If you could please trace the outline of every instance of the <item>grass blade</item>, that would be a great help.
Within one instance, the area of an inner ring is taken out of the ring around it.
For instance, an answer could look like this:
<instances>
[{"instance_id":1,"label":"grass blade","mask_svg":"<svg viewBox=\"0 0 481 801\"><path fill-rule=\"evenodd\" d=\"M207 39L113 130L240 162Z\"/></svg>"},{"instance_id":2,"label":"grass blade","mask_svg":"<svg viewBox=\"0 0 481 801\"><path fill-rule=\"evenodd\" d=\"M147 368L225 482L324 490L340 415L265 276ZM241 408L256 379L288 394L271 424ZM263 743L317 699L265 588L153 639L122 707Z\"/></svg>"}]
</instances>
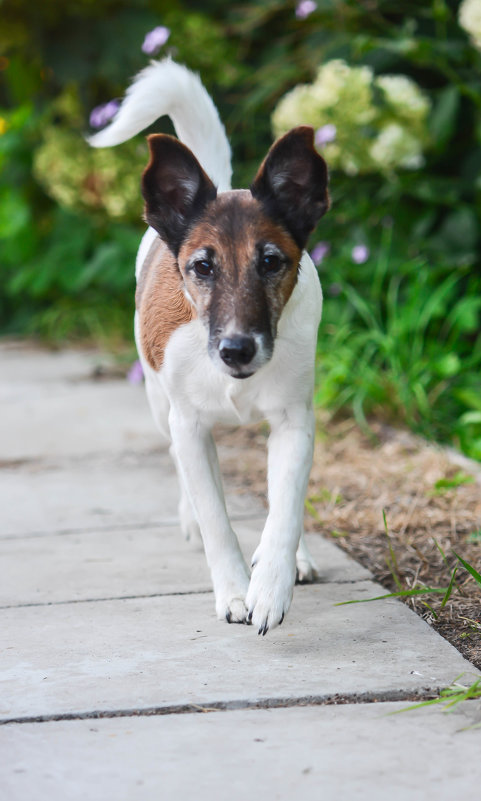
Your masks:
<instances>
[{"instance_id":1,"label":"grass blade","mask_svg":"<svg viewBox=\"0 0 481 801\"><path fill-rule=\"evenodd\" d=\"M478 573L474 567L467 562L461 557L453 550L453 553L469 573L473 576L477 583L481 586L481 574Z\"/></svg>"},{"instance_id":2,"label":"grass blade","mask_svg":"<svg viewBox=\"0 0 481 801\"><path fill-rule=\"evenodd\" d=\"M390 593L384 595L366 599L358 599L341 602L337 602L334 606L358 603L363 603L391 598L404 597L411 597L424 594L437 594L446 593L447 588L436 588L426 587L410 590L403 590L398 592Z\"/></svg>"},{"instance_id":3,"label":"grass blade","mask_svg":"<svg viewBox=\"0 0 481 801\"><path fill-rule=\"evenodd\" d=\"M481 698L481 678L478 677L469 687L456 683L465 674L461 674L447 687L438 691L438 697L393 711L389 715L398 714L402 712L410 711L435 704L443 703L443 711L449 712L454 707L463 701L474 698L474 699ZM475 724L464 728L461 731L473 728L479 727L481 724Z\"/></svg>"},{"instance_id":4,"label":"grass blade","mask_svg":"<svg viewBox=\"0 0 481 801\"><path fill-rule=\"evenodd\" d=\"M446 593L441 603L441 610L445 606L451 595L455 580L456 573L458 568L457 569L457 565L453 570L450 582L446 591Z\"/></svg>"}]
</instances>

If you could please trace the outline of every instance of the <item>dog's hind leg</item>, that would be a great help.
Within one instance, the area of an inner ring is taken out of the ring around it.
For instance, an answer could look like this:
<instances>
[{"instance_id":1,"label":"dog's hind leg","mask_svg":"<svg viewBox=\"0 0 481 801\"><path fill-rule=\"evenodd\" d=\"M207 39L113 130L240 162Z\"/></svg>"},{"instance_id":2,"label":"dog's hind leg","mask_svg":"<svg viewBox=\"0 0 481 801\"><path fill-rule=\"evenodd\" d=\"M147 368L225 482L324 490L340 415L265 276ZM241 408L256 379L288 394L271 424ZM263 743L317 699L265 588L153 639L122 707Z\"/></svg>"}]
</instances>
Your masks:
<instances>
[{"instance_id":1,"label":"dog's hind leg","mask_svg":"<svg viewBox=\"0 0 481 801\"><path fill-rule=\"evenodd\" d=\"M202 548L202 539L199 524L196 517L195 512L184 484L181 472L176 455L175 449L172 445L170 448L170 454L176 468L179 483L180 497L178 508L179 517L181 530L186 540L192 545L194 549Z\"/></svg>"},{"instance_id":2,"label":"dog's hind leg","mask_svg":"<svg viewBox=\"0 0 481 801\"><path fill-rule=\"evenodd\" d=\"M146 380L146 391L149 404L154 421L164 441L170 445L169 451L176 469L179 485L179 498L178 511L181 530L186 540L190 541L195 547L202 543L199 526L191 503L184 485L175 450L172 446L168 421L170 406L168 398L156 374L151 374L148 365L144 365L144 372Z\"/></svg>"},{"instance_id":3,"label":"dog's hind leg","mask_svg":"<svg viewBox=\"0 0 481 801\"><path fill-rule=\"evenodd\" d=\"M296 576L296 583L302 584L307 583L311 583L315 581L319 578L319 571L316 564L307 547L304 533L302 530L298 548L296 554L296 567L297 571Z\"/></svg>"}]
</instances>

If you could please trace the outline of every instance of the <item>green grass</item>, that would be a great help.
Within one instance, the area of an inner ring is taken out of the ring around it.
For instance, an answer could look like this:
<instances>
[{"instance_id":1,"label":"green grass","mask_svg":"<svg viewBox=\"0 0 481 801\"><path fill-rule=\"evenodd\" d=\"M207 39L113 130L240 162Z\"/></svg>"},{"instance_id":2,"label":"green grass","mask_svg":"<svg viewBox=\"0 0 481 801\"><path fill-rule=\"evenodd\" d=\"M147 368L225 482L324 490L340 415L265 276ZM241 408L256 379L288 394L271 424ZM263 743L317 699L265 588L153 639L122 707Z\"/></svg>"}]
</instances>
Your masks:
<instances>
[{"instance_id":1,"label":"green grass","mask_svg":"<svg viewBox=\"0 0 481 801\"><path fill-rule=\"evenodd\" d=\"M435 482L433 494L440 495L445 494L447 491L458 488L460 486L474 482L474 477L466 474L459 470L455 475L450 478L442 478Z\"/></svg>"},{"instance_id":2,"label":"green grass","mask_svg":"<svg viewBox=\"0 0 481 801\"><path fill-rule=\"evenodd\" d=\"M449 686L441 690L435 698L408 706L390 713L392 715L415 710L426 707L436 705L441 705L444 712L449 712L458 707L459 704L465 701L481 698L481 678L477 678L470 685L462 684L460 680L464 674L460 674ZM461 731L477 728L481 727L481 722L464 727Z\"/></svg>"},{"instance_id":3,"label":"green grass","mask_svg":"<svg viewBox=\"0 0 481 801\"><path fill-rule=\"evenodd\" d=\"M394 582L399 590L378 596L362 599L356 599L335 603L336 606L371 602L394 598L411 598L424 595L443 595L441 602L437 609L425 601L421 601L430 611L436 620L455 591L461 592L460 588L456 581L456 576L460 565L473 577L477 585L481 588L481 574L467 561L453 550L453 554L459 563L452 569L448 585L441 587L424 586L418 587L404 587L394 550L390 539L385 510L382 510L385 534L388 541L388 554L385 559ZM434 540L444 562L449 567L446 557L438 542Z\"/></svg>"},{"instance_id":4,"label":"green grass","mask_svg":"<svg viewBox=\"0 0 481 801\"><path fill-rule=\"evenodd\" d=\"M334 413L347 410L367 432L370 416L405 425L424 436L453 444L475 459L481 460L481 340L479 314L481 307L481 281L459 269L445 270L418 257L403 261L392 254L388 236L384 235L376 260L364 276L344 259L334 258L325 266L326 279L321 272L326 298L320 332L316 403L329 409Z\"/></svg>"}]
</instances>

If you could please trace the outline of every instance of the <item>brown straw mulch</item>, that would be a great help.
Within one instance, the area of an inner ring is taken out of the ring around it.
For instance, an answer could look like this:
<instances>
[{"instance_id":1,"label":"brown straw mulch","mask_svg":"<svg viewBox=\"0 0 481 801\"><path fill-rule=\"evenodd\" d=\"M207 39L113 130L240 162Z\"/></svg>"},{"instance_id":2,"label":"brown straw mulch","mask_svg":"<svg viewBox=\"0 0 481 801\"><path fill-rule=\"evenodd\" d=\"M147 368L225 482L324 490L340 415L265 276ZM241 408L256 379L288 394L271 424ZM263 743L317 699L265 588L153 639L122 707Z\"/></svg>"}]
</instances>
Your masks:
<instances>
[{"instance_id":1,"label":"brown straw mulch","mask_svg":"<svg viewBox=\"0 0 481 801\"><path fill-rule=\"evenodd\" d=\"M424 588L448 588L456 564L458 568L450 598L442 605L444 595L434 593L402 599L408 604L477 667L481 669L481 587L457 560L454 551L481 573L481 466L460 458L461 467L455 455L412 434L374 423L371 436L365 435L352 420L319 423L315 455L306 504L306 528L331 538L350 555L370 570L375 578L390 592ZM223 468L228 477L265 500L265 450L267 431L263 426L220 432L217 439L224 453ZM229 445L241 447L241 458L229 458ZM388 534L382 521L385 510Z\"/></svg>"}]
</instances>

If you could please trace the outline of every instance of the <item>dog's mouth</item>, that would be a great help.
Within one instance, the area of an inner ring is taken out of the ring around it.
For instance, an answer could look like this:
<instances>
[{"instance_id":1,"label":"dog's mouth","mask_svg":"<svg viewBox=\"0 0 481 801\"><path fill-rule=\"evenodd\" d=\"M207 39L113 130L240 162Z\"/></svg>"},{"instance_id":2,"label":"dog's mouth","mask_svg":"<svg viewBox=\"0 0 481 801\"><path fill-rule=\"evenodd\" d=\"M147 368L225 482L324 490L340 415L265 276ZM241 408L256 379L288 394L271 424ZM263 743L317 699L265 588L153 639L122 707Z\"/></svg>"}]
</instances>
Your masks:
<instances>
[{"instance_id":1,"label":"dog's mouth","mask_svg":"<svg viewBox=\"0 0 481 801\"><path fill-rule=\"evenodd\" d=\"M242 372L236 373L231 373L231 377L238 379L245 379L250 377L255 374L253 373L256 371L251 371L253 372L248 372L240 373Z\"/></svg>"},{"instance_id":2,"label":"dog's mouth","mask_svg":"<svg viewBox=\"0 0 481 801\"><path fill-rule=\"evenodd\" d=\"M266 337L260 334L238 334L217 338L209 343L209 354L216 365L222 372L236 379L246 379L250 377L271 358L273 349L271 341L266 342Z\"/></svg>"}]
</instances>

